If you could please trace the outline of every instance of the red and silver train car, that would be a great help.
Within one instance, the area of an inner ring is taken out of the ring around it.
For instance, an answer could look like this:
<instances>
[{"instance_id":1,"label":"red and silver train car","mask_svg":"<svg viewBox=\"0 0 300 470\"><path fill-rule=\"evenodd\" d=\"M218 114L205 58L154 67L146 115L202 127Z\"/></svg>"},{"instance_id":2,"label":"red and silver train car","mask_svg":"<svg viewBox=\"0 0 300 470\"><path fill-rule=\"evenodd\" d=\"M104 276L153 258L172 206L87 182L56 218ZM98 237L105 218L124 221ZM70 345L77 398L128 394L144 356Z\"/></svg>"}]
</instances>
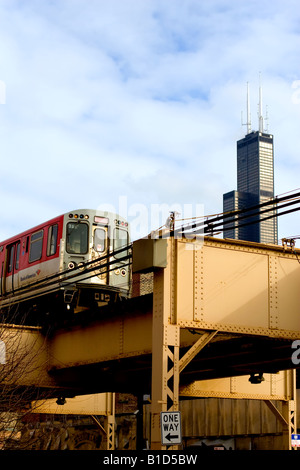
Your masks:
<instances>
[{"instance_id":1,"label":"red and silver train car","mask_svg":"<svg viewBox=\"0 0 300 470\"><path fill-rule=\"evenodd\" d=\"M58 304L77 311L97 305L102 305L118 297L128 297L130 281L129 256L129 229L127 221L116 214L92 210L78 210L64 214L0 243L0 266L1 272L0 295L0 310L10 309L15 305L28 308L33 305L44 311L50 309L54 304L56 309Z\"/></svg>"}]
</instances>

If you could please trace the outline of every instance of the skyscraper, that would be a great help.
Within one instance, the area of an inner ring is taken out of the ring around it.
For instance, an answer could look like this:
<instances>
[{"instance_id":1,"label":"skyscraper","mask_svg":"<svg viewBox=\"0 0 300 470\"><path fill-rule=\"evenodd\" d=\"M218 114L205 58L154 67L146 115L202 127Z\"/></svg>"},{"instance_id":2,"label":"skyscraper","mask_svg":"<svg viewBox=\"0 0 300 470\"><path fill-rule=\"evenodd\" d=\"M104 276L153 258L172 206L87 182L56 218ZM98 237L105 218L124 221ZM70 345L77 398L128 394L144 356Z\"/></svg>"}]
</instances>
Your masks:
<instances>
[{"instance_id":1,"label":"skyscraper","mask_svg":"<svg viewBox=\"0 0 300 470\"><path fill-rule=\"evenodd\" d=\"M247 134L237 142L237 191L232 191L223 195L223 212L228 212L248 208L266 202L274 197L274 168L273 135L265 132L262 111L262 95L260 86L259 93L259 131L252 131L250 121L249 92L249 88L247 88ZM277 218L273 217L266 220L262 219L276 214L276 209L274 206L274 210L265 214L258 214L248 217L247 222L256 222L245 226L246 220L240 221L240 223L235 222L234 216L227 225L224 231L224 237L227 238L239 239L262 243L277 243Z\"/></svg>"}]
</instances>

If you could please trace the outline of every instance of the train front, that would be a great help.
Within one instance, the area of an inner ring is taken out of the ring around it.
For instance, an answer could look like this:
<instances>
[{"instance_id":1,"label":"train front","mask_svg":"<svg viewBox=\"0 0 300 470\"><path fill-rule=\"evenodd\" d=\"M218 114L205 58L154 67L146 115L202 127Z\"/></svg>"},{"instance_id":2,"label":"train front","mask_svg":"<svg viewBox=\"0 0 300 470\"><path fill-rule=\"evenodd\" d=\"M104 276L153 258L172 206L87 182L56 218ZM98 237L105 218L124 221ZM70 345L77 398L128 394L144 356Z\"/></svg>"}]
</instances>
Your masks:
<instances>
[{"instance_id":1,"label":"train front","mask_svg":"<svg viewBox=\"0 0 300 470\"><path fill-rule=\"evenodd\" d=\"M94 306L101 306L119 298L128 297L130 286L130 237L128 224L125 219L113 213L94 210L80 210L65 214L64 219L60 266L62 272L67 273L64 277L62 284L64 291L64 301L68 306L72 306L79 311Z\"/></svg>"}]
</instances>

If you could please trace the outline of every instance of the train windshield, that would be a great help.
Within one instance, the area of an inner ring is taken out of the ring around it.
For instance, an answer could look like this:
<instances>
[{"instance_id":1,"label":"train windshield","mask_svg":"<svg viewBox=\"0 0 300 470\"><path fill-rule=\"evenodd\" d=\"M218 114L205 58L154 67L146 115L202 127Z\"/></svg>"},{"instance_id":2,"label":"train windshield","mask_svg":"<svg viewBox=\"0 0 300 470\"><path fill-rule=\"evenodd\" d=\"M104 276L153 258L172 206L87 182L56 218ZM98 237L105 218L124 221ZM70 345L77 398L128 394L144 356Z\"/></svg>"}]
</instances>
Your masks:
<instances>
[{"instance_id":1,"label":"train windshield","mask_svg":"<svg viewBox=\"0 0 300 470\"><path fill-rule=\"evenodd\" d=\"M118 227L114 229L113 247L114 251L116 251L121 250L123 247L124 249L118 253L114 254L114 257L119 259L122 258L128 254L127 250L125 250L125 248L129 243L129 236L127 231L119 228Z\"/></svg>"},{"instance_id":2,"label":"train windshield","mask_svg":"<svg viewBox=\"0 0 300 470\"><path fill-rule=\"evenodd\" d=\"M89 228L86 223L72 222L67 224L66 244L67 252L73 254L86 254L88 251L88 232Z\"/></svg>"}]
</instances>

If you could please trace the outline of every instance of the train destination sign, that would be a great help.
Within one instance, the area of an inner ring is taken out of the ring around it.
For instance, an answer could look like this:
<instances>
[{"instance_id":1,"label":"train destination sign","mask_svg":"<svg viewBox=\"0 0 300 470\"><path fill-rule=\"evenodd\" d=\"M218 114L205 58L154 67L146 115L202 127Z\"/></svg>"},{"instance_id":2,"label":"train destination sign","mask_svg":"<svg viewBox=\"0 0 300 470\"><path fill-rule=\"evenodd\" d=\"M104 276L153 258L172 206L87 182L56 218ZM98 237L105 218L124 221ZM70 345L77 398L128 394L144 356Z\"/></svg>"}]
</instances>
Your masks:
<instances>
[{"instance_id":1,"label":"train destination sign","mask_svg":"<svg viewBox=\"0 0 300 470\"><path fill-rule=\"evenodd\" d=\"M181 414L180 410L175 412L161 412L161 437L162 445L176 445L181 444L182 440L181 421Z\"/></svg>"}]
</instances>

